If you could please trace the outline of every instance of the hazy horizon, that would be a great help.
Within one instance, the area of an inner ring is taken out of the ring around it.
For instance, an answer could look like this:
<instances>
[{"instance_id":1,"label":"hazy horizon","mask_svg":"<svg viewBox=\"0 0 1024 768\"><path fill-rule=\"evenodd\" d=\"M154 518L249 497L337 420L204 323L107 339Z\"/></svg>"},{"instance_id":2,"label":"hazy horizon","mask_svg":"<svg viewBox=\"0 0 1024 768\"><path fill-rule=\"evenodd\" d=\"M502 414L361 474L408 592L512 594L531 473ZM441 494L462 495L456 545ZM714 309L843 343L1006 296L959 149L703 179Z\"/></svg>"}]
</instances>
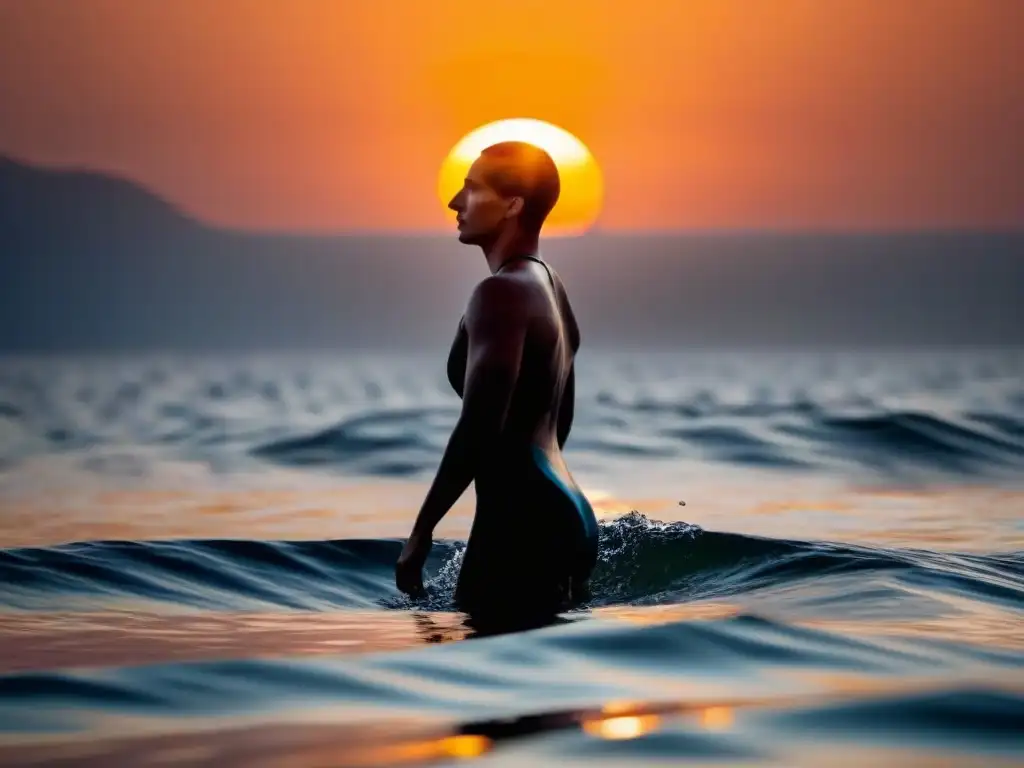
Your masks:
<instances>
[{"instance_id":1,"label":"hazy horizon","mask_svg":"<svg viewBox=\"0 0 1024 768\"><path fill-rule=\"evenodd\" d=\"M452 235L266 235L211 228L179 214L130 181L92 174L52 172L9 163L0 165L0 245L6 278L0 286L0 349L12 351L139 349L428 349L443 353L474 284L487 274L479 249L461 245ZM542 251L566 281L588 349L807 346L1019 345L1023 343L1024 233L941 232L870 234L764 233L592 234L544 241Z\"/></svg>"},{"instance_id":2,"label":"hazy horizon","mask_svg":"<svg viewBox=\"0 0 1024 768\"><path fill-rule=\"evenodd\" d=\"M73 174L102 177L131 185L167 206L180 216L204 228L229 234L302 240L380 238L396 240L411 239L432 239L450 242L460 247L455 230L449 226L418 229L386 229L352 228L323 229L314 227L277 229L248 225L232 225L205 218L187 209L163 191L117 170L81 162L37 162L0 149L0 164L5 162L44 173ZM932 224L928 225L889 227L882 225L874 227L846 226L830 224L799 226L761 224L745 226L698 226L611 230L604 230L597 226L582 235L553 235L542 232L542 241L548 243L591 237L631 240L682 237L834 236L845 237L981 234L994 235L1024 235L1024 217L1018 223L993 226Z\"/></svg>"}]
</instances>

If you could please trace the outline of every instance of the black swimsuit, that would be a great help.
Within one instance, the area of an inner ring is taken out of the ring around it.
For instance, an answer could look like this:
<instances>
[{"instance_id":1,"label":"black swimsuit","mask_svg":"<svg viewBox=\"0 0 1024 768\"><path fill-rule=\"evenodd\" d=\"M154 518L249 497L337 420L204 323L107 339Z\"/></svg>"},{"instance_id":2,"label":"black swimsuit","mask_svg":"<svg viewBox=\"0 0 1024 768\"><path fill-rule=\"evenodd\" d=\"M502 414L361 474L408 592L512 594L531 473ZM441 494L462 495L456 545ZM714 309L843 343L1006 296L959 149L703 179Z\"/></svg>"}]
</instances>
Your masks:
<instances>
[{"instance_id":1,"label":"black swimsuit","mask_svg":"<svg viewBox=\"0 0 1024 768\"><path fill-rule=\"evenodd\" d=\"M516 388L503 435L492 463L478 471L475 481L477 501L475 518L459 576L456 598L459 608L473 614L547 614L561 610L585 594L586 585L597 558L598 525L593 509L570 475L560 475L548 452L517 432L517 421L531 422L529 416L549 407L539 399L535 387L532 392ZM449 382L461 398L465 366L466 340L461 324L448 364ZM529 342L522 361L521 378L531 382L530 365L549 366L547 361L532 358ZM544 262L532 256L520 256L543 264L554 287L554 279Z\"/></svg>"}]
</instances>

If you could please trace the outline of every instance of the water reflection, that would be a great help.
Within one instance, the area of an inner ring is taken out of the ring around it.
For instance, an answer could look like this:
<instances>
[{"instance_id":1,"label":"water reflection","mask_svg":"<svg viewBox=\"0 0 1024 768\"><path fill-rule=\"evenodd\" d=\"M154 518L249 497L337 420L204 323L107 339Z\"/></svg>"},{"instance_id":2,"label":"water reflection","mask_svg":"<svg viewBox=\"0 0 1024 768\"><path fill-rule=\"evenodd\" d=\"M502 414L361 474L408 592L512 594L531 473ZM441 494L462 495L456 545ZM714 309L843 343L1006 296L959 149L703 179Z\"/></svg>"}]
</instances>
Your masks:
<instances>
[{"instance_id":1,"label":"water reflection","mask_svg":"<svg viewBox=\"0 0 1024 768\"><path fill-rule=\"evenodd\" d=\"M594 609L594 617L648 626L683 621L706 621L726 619L750 612L784 621L788 625L818 629L841 636L861 635L865 637L891 636L926 640L968 642L981 647L1024 651L1024 633L1020 632L1018 611L977 601L959 600L917 588L915 597L922 600L931 595L930 614L903 615L907 610L906 603L880 605L872 613L871 606L863 603L857 606L863 617L821 616L822 606L808 598L808 605L802 605L797 598L786 594L774 595L769 592L748 596L738 596L731 602L710 601L656 606L617 605Z\"/></svg>"},{"instance_id":2,"label":"water reflection","mask_svg":"<svg viewBox=\"0 0 1024 768\"><path fill-rule=\"evenodd\" d=\"M469 759L478 757L490 751L493 747L493 742L483 735L457 734L436 738L391 745L384 745L367 749L361 752L337 754L338 759L323 764L363 766L431 762L452 759ZM302 760L309 760L311 756L305 753Z\"/></svg>"},{"instance_id":3,"label":"water reflection","mask_svg":"<svg viewBox=\"0 0 1024 768\"><path fill-rule=\"evenodd\" d=\"M597 719L585 720L582 725L583 730L589 734L610 740L615 740L636 738L655 729L660 722L660 718L654 714L644 716L615 716L604 719Z\"/></svg>"},{"instance_id":4,"label":"water reflection","mask_svg":"<svg viewBox=\"0 0 1024 768\"><path fill-rule=\"evenodd\" d=\"M488 621L453 612L355 611L332 613L296 612L266 613L156 613L122 604L119 611L93 612L18 612L5 614L0 629L0 673L38 669L226 659L302 656L310 657L400 650L424 644L439 644L520 632L573 622L581 617L553 616L530 620L500 622Z\"/></svg>"},{"instance_id":5,"label":"water reflection","mask_svg":"<svg viewBox=\"0 0 1024 768\"><path fill-rule=\"evenodd\" d=\"M1024 650L1024 640L1014 611L975 601L938 601L932 615L879 617L868 614L862 619L805 614L801 608L760 594L756 603L738 597L735 601L705 601L656 606L613 606L547 618L542 621L492 624L455 612L351 611L332 613L294 612L270 613L155 613L125 604L117 611L93 612L10 612L0 624L0 673L47 668L290 656L332 656L406 649L425 644L441 644L527 631L593 619L621 621L639 625L655 625L683 621L710 621L728 619L754 609L758 614L782 618L790 625L816 628L839 635L890 636L947 641L953 639L975 643L981 647Z\"/></svg>"},{"instance_id":6,"label":"water reflection","mask_svg":"<svg viewBox=\"0 0 1024 768\"><path fill-rule=\"evenodd\" d=\"M699 719L700 724L707 730L724 730L729 728L733 725L734 719L733 708L726 706L710 706L703 709L700 714Z\"/></svg>"},{"instance_id":7,"label":"water reflection","mask_svg":"<svg viewBox=\"0 0 1024 768\"><path fill-rule=\"evenodd\" d=\"M0 764L51 764L63 761L77 766L154 765L171 766L201 764L250 767L424 765L455 760L471 760L514 747L507 755L520 758L523 764L557 764L582 759L623 757L620 764L664 754L665 744L697 751L679 759L726 755L766 758L771 755L791 766L859 765L853 754L872 757L866 764L881 766L913 765L929 768L951 765L1011 765L994 753L988 762L957 761L944 754L916 746L910 753L876 743L851 744L839 749L859 721L846 722L841 712L873 709L880 718L913 706L917 717L926 716L915 695L928 707L928 694L942 696L947 689L931 681L890 681L860 678L854 687L825 674L820 677L817 690L737 699L709 699L705 701L672 701L610 700L600 707L556 710L518 716L484 718L453 726L419 715L372 720L350 709L312 711L292 721L263 724L230 719L207 721L203 729L191 730L174 718L147 721L144 728L129 721L97 730L82 738L20 739L20 744L0 745ZM798 719L810 715L830 724L814 742L792 741L793 733L786 730L787 716ZM637 744L632 752L587 751L589 740ZM643 741L656 733L669 738L659 746ZM538 739L542 734L563 733L559 740ZM929 732L939 724L926 717Z\"/></svg>"},{"instance_id":8,"label":"water reflection","mask_svg":"<svg viewBox=\"0 0 1024 768\"><path fill-rule=\"evenodd\" d=\"M464 639L473 631L464 625L464 616L454 613L416 614L394 611L348 611L341 613L290 612L267 613L152 613L121 606L122 611L92 612L14 612L5 614L0 625L0 673L38 669L89 666L118 666L148 663L283 657L313 657L405 649L427 643L441 643Z\"/></svg>"},{"instance_id":9,"label":"water reflection","mask_svg":"<svg viewBox=\"0 0 1024 768\"><path fill-rule=\"evenodd\" d=\"M68 491L57 481L73 471L62 465L24 493L6 492L0 476L0 547L45 546L68 541L233 538L242 530L248 538L304 540L406 536L410 513L427 489L419 483L360 479L341 484L304 475L299 478L286 474L281 481L285 488L260 488L267 478L233 478L243 488L225 489L190 482L188 491L172 491L165 487L112 490L95 478ZM1024 489L979 485L937 485L909 487L858 486L821 479L743 475L701 480L700 475L687 478L686 507L670 496L615 496L610 492L596 492L592 501L601 518L610 519L636 509L665 522L684 520L707 529L774 537L830 540L873 545L930 547L966 551L1008 551L1024 548L1024 529L1019 524L1024 508ZM464 539L472 523L474 498L471 488L444 519L443 536ZM21 466L21 476L31 476L30 467Z\"/></svg>"}]
</instances>

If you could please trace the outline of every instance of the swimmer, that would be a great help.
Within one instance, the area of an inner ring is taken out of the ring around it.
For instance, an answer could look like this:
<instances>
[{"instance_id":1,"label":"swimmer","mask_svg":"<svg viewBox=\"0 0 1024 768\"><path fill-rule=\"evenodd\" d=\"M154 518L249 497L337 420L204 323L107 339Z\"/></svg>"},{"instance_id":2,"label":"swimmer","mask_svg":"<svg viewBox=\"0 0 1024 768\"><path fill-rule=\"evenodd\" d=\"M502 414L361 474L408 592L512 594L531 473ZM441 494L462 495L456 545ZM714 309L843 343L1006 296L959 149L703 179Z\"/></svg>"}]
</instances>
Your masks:
<instances>
[{"instance_id":1,"label":"swimmer","mask_svg":"<svg viewBox=\"0 0 1024 768\"><path fill-rule=\"evenodd\" d=\"M396 567L396 585L411 596L423 593L422 571L436 525L473 481L477 507L456 588L456 606L471 615L554 614L583 598L597 557L597 523L593 510L570 473L562 454L574 418L575 357L580 345L580 333L562 281L539 254L539 236L543 223L559 198L560 184L557 168L547 152L524 142L502 142L484 149L469 169L462 187L447 205L456 212L460 243L480 246L491 274L475 287L460 323L446 364L449 382L462 401L461 413Z\"/></svg>"}]
</instances>

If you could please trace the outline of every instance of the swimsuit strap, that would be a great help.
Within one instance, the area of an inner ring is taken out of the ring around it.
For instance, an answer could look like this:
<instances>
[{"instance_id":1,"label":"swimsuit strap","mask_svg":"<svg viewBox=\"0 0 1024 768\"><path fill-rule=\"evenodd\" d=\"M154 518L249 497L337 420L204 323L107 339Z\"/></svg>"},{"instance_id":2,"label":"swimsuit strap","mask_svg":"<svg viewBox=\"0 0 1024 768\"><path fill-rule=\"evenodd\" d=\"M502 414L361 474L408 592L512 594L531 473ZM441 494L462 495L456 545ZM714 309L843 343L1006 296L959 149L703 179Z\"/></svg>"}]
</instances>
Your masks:
<instances>
[{"instance_id":1,"label":"swimsuit strap","mask_svg":"<svg viewBox=\"0 0 1024 768\"><path fill-rule=\"evenodd\" d=\"M548 275L550 281L553 288L555 288L555 282L549 266L541 259L535 256L526 254L513 256L505 260L498 268L495 274L501 271L505 266L513 261L520 259L524 259L533 261L543 266Z\"/></svg>"}]
</instances>

